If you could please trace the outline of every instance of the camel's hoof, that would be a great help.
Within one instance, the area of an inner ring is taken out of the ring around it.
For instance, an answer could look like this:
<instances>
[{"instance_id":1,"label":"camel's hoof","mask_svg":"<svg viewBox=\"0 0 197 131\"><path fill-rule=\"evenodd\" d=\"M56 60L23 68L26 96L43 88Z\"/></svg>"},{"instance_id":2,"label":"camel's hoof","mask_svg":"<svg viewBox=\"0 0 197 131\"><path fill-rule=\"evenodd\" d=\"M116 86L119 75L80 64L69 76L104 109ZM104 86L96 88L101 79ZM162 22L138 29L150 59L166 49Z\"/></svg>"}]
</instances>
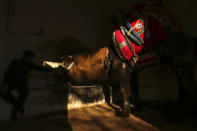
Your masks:
<instances>
[{"instance_id":1,"label":"camel's hoof","mask_svg":"<svg viewBox=\"0 0 197 131\"><path fill-rule=\"evenodd\" d=\"M119 117L129 117L131 115L128 113L120 112L116 112L115 115Z\"/></svg>"},{"instance_id":2,"label":"camel's hoof","mask_svg":"<svg viewBox=\"0 0 197 131\"><path fill-rule=\"evenodd\" d=\"M122 117L129 117L131 115L128 113L122 113Z\"/></svg>"}]
</instances>

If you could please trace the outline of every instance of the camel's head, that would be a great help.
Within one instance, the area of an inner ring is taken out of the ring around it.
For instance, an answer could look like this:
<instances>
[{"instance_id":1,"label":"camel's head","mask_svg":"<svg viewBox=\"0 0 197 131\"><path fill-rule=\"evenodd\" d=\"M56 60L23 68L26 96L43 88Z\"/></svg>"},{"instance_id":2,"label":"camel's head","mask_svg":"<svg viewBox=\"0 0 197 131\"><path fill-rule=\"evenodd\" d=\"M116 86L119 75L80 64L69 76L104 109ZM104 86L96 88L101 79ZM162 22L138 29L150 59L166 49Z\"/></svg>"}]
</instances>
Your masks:
<instances>
[{"instance_id":1,"label":"camel's head","mask_svg":"<svg viewBox=\"0 0 197 131\"><path fill-rule=\"evenodd\" d=\"M43 62L43 66L47 67L48 66L55 69L59 68L63 68L62 67L66 69L66 70L70 70L74 64L74 62L72 60L72 56L63 56L65 57L61 57L59 60L63 62L59 62L45 61Z\"/></svg>"}]
</instances>

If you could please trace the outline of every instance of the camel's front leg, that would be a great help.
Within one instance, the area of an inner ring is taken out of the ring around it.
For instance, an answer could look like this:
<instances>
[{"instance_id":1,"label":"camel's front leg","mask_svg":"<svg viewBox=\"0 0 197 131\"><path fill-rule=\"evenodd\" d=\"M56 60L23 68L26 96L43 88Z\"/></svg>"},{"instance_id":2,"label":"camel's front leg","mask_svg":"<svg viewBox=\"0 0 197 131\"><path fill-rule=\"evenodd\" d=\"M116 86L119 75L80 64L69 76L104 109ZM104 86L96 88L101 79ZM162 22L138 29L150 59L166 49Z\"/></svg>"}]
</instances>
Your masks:
<instances>
[{"instance_id":1,"label":"camel's front leg","mask_svg":"<svg viewBox=\"0 0 197 131\"><path fill-rule=\"evenodd\" d=\"M120 76L119 80L120 78L120 86L123 98L123 116L128 117L130 113L130 106L129 97L131 92L130 89L130 81L129 83L130 76L129 72L125 69L122 69L120 73L121 78Z\"/></svg>"},{"instance_id":2,"label":"camel's front leg","mask_svg":"<svg viewBox=\"0 0 197 131\"><path fill-rule=\"evenodd\" d=\"M126 83L120 86L121 87L121 91L123 95L123 116L129 116L130 112L130 104L129 100L130 92L130 88L129 84Z\"/></svg>"}]
</instances>

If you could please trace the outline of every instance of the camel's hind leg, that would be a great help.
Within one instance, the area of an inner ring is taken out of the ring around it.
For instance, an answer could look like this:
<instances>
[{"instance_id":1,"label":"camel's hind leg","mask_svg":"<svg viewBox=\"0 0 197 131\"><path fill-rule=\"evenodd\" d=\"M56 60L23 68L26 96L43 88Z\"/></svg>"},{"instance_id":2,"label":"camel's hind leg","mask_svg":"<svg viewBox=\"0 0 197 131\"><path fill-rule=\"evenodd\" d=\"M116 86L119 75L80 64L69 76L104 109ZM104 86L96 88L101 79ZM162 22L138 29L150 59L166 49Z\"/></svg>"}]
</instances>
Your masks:
<instances>
[{"instance_id":1,"label":"camel's hind leg","mask_svg":"<svg viewBox=\"0 0 197 131\"><path fill-rule=\"evenodd\" d=\"M108 104L110 104L111 96L110 86L106 84L107 85L102 85L102 89L105 97L105 102Z\"/></svg>"}]
</instances>

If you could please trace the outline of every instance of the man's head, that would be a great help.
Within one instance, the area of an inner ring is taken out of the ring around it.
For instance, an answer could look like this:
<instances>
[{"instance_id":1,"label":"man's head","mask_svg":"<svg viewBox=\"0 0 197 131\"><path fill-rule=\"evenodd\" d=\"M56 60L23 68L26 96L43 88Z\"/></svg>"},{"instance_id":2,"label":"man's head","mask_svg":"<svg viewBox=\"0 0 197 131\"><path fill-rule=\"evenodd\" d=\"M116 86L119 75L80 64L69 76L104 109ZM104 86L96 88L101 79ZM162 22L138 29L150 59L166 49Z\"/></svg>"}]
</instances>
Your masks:
<instances>
[{"instance_id":1,"label":"man's head","mask_svg":"<svg viewBox=\"0 0 197 131\"><path fill-rule=\"evenodd\" d=\"M32 62L34 57L36 56L34 52L30 50L25 50L23 53L23 57L22 55L23 60L30 62Z\"/></svg>"}]
</instances>

